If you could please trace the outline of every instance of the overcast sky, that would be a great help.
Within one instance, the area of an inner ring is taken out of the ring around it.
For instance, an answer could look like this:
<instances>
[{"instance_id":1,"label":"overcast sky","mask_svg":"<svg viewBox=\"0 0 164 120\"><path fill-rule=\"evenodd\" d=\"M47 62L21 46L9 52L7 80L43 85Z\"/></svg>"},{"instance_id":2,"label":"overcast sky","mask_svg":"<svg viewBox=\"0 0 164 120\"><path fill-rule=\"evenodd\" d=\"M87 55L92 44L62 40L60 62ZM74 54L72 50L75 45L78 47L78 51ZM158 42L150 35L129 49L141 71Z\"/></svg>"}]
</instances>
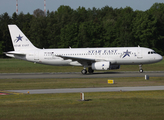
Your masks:
<instances>
[{"instance_id":1,"label":"overcast sky","mask_svg":"<svg viewBox=\"0 0 164 120\"><path fill-rule=\"evenodd\" d=\"M164 3L164 0L46 0L46 6L47 10L52 11L56 11L60 5L67 5L71 7L71 8L76 10L79 6L82 6L86 8L86 9L90 8L92 9L93 7L102 9L101 8L106 6L107 4L109 7L116 8L125 8L126 6L130 6L134 11L136 10L140 10L144 11L148 9L156 2L160 3ZM40 9L44 10L44 0L18 0L18 13L22 12L25 14L27 14L29 12L31 14L33 14L33 11L39 8ZM11 17L13 13L16 12L16 0L0 0L0 15L6 12L7 12Z\"/></svg>"}]
</instances>

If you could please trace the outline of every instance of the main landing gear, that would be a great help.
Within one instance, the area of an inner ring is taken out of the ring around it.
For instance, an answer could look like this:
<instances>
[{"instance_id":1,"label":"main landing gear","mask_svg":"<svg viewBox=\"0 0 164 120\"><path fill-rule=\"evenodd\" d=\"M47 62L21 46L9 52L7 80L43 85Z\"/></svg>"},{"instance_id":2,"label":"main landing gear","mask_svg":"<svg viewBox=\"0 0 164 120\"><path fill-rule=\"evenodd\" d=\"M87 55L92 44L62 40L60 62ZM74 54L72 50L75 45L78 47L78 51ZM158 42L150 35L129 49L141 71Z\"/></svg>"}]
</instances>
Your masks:
<instances>
[{"instance_id":1,"label":"main landing gear","mask_svg":"<svg viewBox=\"0 0 164 120\"><path fill-rule=\"evenodd\" d=\"M89 74L93 74L94 70L90 67L88 67L88 70ZM87 71L85 67L81 72L83 75L87 74Z\"/></svg>"},{"instance_id":2,"label":"main landing gear","mask_svg":"<svg viewBox=\"0 0 164 120\"><path fill-rule=\"evenodd\" d=\"M90 67L88 67L88 70L89 74L93 74L94 70Z\"/></svg>"},{"instance_id":3,"label":"main landing gear","mask_svg":"<svg viewBox=\"0 0 164 120\"><path fill-rule=\"evenodd\" d=\"M142 73L143 73L142 65L139 65L139 72Z\"/></svg>"},{"instance_id":4,"label":"main landing gear","mask_svg":"<svg viewBox=\"0 0 164 120\"><path fill-rule=\"evenodd\" d=\"M85 69L84 69L80 72L84 75L85 74L87 74L87 70Z\"/></svg>"}]
</instances>

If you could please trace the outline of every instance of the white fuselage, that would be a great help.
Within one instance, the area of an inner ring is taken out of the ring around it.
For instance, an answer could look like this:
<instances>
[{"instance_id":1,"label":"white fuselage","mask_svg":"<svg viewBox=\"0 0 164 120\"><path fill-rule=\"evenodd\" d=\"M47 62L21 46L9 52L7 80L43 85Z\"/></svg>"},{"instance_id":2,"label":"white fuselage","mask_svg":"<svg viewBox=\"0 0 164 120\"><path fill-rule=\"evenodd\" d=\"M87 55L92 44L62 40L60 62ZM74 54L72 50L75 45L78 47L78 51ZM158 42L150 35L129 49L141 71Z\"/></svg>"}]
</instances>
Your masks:
<instances>
[{"instance_id":1,"label":"white fuselage","mask_svg":"<svg viewBox=\"0 0 164 120\"><path fill-rule=\"evenodd\" d=\"M79 48L59 49L41 49L21 51L22 52L26 54L26 56L20 56L15 55L14 57L16 58L25 60L38 63L50 65L69 66L69 65L78 66L83 66L82 63L72 59L65 59L59 56L68 56L74 58L74 57L77 58L96 59L94 60L98 62L101 61L109 61L111 64L116 65L123 65L148 64L158 62L162 60L162 56L154 52L154 50L148 48L138 47L114 47L112 48Z\"/></svg>"}]
</instances>

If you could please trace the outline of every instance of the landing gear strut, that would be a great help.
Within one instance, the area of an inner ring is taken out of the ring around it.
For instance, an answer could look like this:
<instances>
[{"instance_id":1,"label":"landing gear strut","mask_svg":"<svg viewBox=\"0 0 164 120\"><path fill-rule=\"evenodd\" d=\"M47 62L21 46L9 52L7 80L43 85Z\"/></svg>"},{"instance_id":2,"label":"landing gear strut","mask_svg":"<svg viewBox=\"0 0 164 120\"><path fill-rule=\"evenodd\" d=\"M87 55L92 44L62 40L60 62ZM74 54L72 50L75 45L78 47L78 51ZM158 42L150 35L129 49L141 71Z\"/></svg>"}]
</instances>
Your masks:
<instances>
[{"instance_id":1,"label":"landing gear strut","mask_svg":"<svg viewBox=\"0 0 164 120\"><path fill-rule=\"evenodd\" d=\"M143 73L142 65L139 65L139 72L142 73Z\"/></svg>"}]
</instances>

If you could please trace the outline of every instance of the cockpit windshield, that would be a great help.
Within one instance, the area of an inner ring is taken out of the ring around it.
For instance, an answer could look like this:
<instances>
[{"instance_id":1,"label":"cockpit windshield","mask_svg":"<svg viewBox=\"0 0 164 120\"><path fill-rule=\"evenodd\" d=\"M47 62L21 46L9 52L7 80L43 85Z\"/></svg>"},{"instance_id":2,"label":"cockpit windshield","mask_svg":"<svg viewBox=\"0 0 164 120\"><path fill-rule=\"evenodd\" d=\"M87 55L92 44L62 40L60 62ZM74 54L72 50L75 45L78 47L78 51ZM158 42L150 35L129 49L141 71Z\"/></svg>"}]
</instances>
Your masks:
<instances>
[{"instance_id":1,"label":"cockpit windshield","mask_svg":"<svg viewBox=\"0 0 164 120\"><path fill-rule=\"evenodd\" d=\"M156 54L156 52L154 51L149 51L148 54Z\"/></svg>"}]
</instances>

